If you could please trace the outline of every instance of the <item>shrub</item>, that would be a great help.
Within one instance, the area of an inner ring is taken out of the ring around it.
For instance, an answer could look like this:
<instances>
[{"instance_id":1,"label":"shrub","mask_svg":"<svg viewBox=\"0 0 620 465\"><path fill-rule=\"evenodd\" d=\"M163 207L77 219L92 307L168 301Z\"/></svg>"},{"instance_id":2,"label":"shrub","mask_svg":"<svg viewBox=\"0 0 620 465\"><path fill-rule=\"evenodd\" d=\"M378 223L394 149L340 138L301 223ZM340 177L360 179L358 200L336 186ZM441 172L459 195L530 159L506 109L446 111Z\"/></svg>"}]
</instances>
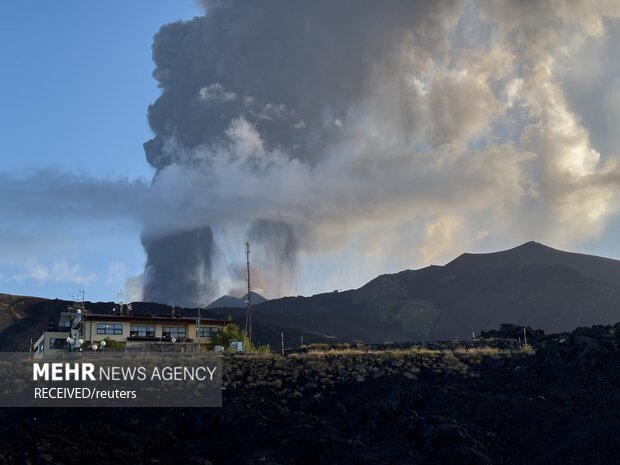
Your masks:
<instances>
[{"instance_id":1,"label":"shrub","mask_svg":"<svg viewBox=\"0 0 620 465\"><path fill-rule=\"evenodd\" d=\"M228 352L231 341L243 341L244 352L270 353L271 351L269 345L263 345L257 347L250 343L244 331L236 324L232 321L232 317L228 316L225 326L222 329L211 336L211 346L219 345L225 347Z\"/></svg>"},{"instance_id":2,"label":"shrub","mask_svg":"<svg viewBox=\"0 0 620 465\"><path fill-rule=\"evenodd\" d=\"M126 345L126 343L110 339L109 337L105 337L104 340L106 344L105 343L105 348L108 349L125 349Z\"/></svg>"},{"instance_id":3,"label":"shrub","mask_svg":"<svg viewBox=\"0 0 620 465\"><path fill-rule=\"evenodd\" d=\"M231 341L244 341L244 347L245 345L245 336L244 331L241 330L238 325L233 322L231 317L229 316L226 321L225 325L222 329L211 336L211 343L214 345L220 345L229 348Z\"/></svg>"}]
</instances>

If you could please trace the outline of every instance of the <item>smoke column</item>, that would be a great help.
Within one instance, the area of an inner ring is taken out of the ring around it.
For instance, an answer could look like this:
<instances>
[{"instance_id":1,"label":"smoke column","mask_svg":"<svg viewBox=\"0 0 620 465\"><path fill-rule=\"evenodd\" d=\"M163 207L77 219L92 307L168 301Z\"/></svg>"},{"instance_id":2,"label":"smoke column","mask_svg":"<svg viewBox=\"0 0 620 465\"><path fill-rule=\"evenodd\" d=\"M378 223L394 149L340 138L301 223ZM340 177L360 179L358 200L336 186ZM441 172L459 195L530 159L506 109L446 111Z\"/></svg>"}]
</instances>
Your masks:
<instances>
[{"instance_id":1,"label":"smoke column","mask_svg":"<svg viewBox=\"0 0 620 465\"><path fill-rule=\"evenodd\" d=\"M440 261L468 247L504 245L532 237L558 246L586 240L602 228L615 209L617 154L598 152L570 103L561 80L572 75L565 56L578 56L586 40L599 41L606 33L604 21L617 21L618 9L613 2L571 2L564 8L553 8L546 2L526 2L323 0L309 2L230 0L203 0L204 16L163 26L153 40L153 58L161 95L148 109L148 120L155 137L143 144L148 162L157 170L150 189L153 207L146 213L142 241L148 257L144 277L144 299L195 306L198 291L206 301L239 286L238 264L243 262L243 243L248 238L257 252L253 265L269 297L307 288L359 284L378 273Z\"/></svg>"},{"instance_id":2,"label":"smoke column","mask_svg":"<svg viewBox=\"0 0 620 465\"><path fill-rule=\"evenodd\" d=\"M211 296L217 289L213 289L212 257L213 243L213 237L211 229L207 227L200 229L149 240L143 236L142 240L148 257L145 269L145 284L144 293L153 301L189 307L197 305L200 293L206 293Z\"/></svg>"}]
</instances>

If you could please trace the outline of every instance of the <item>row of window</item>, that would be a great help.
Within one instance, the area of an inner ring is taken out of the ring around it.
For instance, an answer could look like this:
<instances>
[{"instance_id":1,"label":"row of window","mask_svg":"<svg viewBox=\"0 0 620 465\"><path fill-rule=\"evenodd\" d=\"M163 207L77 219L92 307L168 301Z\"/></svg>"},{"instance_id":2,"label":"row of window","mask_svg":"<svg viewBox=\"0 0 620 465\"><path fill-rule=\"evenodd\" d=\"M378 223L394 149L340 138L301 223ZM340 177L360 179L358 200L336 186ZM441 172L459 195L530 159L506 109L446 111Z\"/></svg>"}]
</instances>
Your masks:
<instances>
[{"instance_id":1,"label":"row of window","mask_svg":"<svg viewBox=\"0 0 620 465\"><path fill-rule=\"evenodd\" d=\"M112 335L123 335L123 325L119 323L97 323L97 334ZM130 325L130 337L155 337L155 326L149 325ZM187 329L184 327L175 327L163 327L162 332L162 336L168 338L187 338ZM196 327L196 337L209 337L218 331L220 327L213 327L205 326L205 327Z\"/></svg>"},{"instance_id":2,"label":"row of window","mask_svg":"<svg viewBox=\"0 0 620 465\"><path fill-rule=\"evenodd\" d=\"M204 327L197 327L196 330L196 337L209 337L218 332L219 331L219 327L212 327L206 326Z\"/></svg>"},{"instance_id":3,"label":"row of window","mask_svg":"<svg viewBox=\"0 0 620 465\"><path fill-rule=\"evenodd\" d=\"M171 338L173 337L178 339L181 338L185 338L187 337L186 332L186 328L184 327L163 327L162 330L162 336L165 338Z\"/></svg>"},{"instance_id":4,"label":"row of window","mask_svg":"<svg viewBox=\"0 0 620 465\"><path fill-rule=\"evenodd\" d=\"M130 337L155 337L155 326L135 325L130 325Z\"/></svg>"},{"instance_id":5,"label":"row of window","mask_svg":"<svg viewBox=\"0 0 620 465\"><path fill-rule=\"evenodd\" d=\"M97 334L118 335L123 335L123 325L120 323L97 323Z\"/></svg>"},{"instance_id":6,"label":"row of window","mask_svg":"<svg viewBox=\"0 0 620 465\"><path fill-rule=\"evenodd\" d=\"M130 337L155 337L155 326L143 325L130 325ZM97 323L97 334L123 335L123 325L115 323ZM185 327L163 327L162 333L164 338L171 338L173 337L178 339L187 337ZM49 349L62 350L69 348L66 338L49 338ZM219 327L213 327L205 326L196 328L196 337L209 337L219 331ZM35 350L42 353L44 349L44 344L42 341Z\"/></svg>"}]
</instances>

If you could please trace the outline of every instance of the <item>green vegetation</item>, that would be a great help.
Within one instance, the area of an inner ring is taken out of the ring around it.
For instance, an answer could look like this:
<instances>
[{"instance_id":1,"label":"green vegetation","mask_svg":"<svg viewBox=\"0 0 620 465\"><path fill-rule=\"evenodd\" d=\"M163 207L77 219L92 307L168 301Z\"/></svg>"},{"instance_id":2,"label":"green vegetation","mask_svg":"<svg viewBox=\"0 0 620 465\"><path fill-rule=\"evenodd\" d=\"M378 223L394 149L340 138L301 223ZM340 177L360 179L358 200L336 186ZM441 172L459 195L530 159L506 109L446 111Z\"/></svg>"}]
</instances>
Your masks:
<instances>
[{"instance_id":1,"label":"green vegetation","mask_svg":"<svg viewBox=\"0 0 620 465\"><path fill-rule=\"evenodd\" d=\"M108 349L125 349L126 343L118 341L113 340L108 337L107 337L102 341L105 341L105 348Z\"/></svg>"},{"instance_id":2,"label":"green vegetation","mask_svg":"<svg viewBox=\"0 0 620 465\"><path fill-rule=\"evenodd\" d=\"M403 330L412 335L415 340L424 340L428 339L434 324L440 313L432 303L420 300L406 300L408 301L393 302L387 305L383 310L381 317L381 321L399 322Z\"/></svg>"},{"instance_id":3,"label":"green vegetation","mask_svg":"<svg viewBox=\"0 0 620 465\"><path fill-rule=\"evenodd\" d=\"M214 345L219 345L228 348L232 341L244 341L244 346L246 338L244 332L240 329L238 325L233 322L231 317L229 315L225 325L222 329L211 336L211 343Z\"/></svg>"},{"instance_id":4,"label":"green vegetation","mask_svg":"<svg viewBox=\"0 0 620 465\"><path fill-rule=\"evenodd\" d=\"M401 320L403 329L414 336L414 338L421 340L425 340L429 338L431 330L440 313L438 309L429 302L419 301L412 301L403 306L401 310Z\"/></svg>"},{"instance_id":5,"label":"green vegetation","mask_svg":"<svg viewBox=\"0 0 620 465\"><path fill-rule=\"evenodd\" d=\"M234 323L230 314L227 318L225 326L219 331L211 336L211 345L214 346L219 345L224 347L228 350L232 341L243 341L244 352L249 352L270 353L270 349L269 345L255 346L250 343L244 330L241 329L238 325Z\"/></svg>"}]
</instances>

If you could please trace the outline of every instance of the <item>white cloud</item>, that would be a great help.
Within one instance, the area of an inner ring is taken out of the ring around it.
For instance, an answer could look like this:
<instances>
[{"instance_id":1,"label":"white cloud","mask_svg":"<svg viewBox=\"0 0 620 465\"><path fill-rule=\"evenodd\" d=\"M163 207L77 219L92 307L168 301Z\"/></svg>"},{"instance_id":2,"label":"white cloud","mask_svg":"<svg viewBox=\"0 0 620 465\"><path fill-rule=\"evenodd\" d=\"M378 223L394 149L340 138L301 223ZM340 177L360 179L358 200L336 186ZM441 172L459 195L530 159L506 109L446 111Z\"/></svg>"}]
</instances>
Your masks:
<instances>
[{"instance_id":1,"label":"white cloud","mask_svg":"<svg viewBox=\"0 0 620 465\"><path fill-rule=\"evenodd\" d=\"M144 180L125 178L100 178L68 172L63 172L53 168L42 168L23 176L0 172L0 220L7 231L12 222L19 226L32 220L41 221L47 219L52 219L57 222L64 221L75 224L94 221L123 220L140 223L141 212L146 208L148 185Z\"/></svg>"},{"instance_id":2,"label":"white cloud","mask_svg":"<svg viewBox=\"0 0 620 465\"><path fill-rule=\"evenodd\" d=\"M11 279L19 282L26 281L32 281L40 284L52 282L55 283L67 283L81 285L88 285L98 278L95 273L87 273L82 271L80 264L70 264L63 260L54 262L50 265L45 265L34 262L27 265L25 271L18 273L12 275Z\"/></svg>"},{"instance_id":3,"label":"white cloud","mask_svg":"<svg viewBox=\"0 0 620 465\"><path fill-rule=\"evenodd\" d=\"M424 227L424 236L417 248L417 252L420 260L425 263L442 263L456 256L465 248L470 245L471 241L467 229L464 218L456 215L447 215L436 219L427 221Z\"/></svg>"},{"instance_id":4,"label":"white cloud","mask_svg":"<svg viewBox=\"0 0 620 465\"><path fill-rule=\"evenodd\" d=\"M235 100L237 96L234 92L226 91L221 85L216 83L205 87L201 88L199 92L200 98L207 101L214 100L220 100L224 102Z\"/></svg>"},{"instance_id":5,"label":"white cloud","mask_svg":"<svg viewBox=\"0 0 620 465\"><path fill-rule=\"evenodd\" d=\"M109 264L107 272L106 282L110 284L121 282L126 279L127 275L127 268L125 264L121 262L116 261Z\"/></svg>"},{"instance_id":6,"label":"white cloud","mask_svg":"<svg viewBox=\"0 0 620 465\"><path fill-rule=\"evenodd\" d=\"M131 276L127 277L123 294L123 298L124 302L129 303L138 301L142 301L143 297L144 278L142 274L137 276Z\"/></svg>"}]
</instances>

